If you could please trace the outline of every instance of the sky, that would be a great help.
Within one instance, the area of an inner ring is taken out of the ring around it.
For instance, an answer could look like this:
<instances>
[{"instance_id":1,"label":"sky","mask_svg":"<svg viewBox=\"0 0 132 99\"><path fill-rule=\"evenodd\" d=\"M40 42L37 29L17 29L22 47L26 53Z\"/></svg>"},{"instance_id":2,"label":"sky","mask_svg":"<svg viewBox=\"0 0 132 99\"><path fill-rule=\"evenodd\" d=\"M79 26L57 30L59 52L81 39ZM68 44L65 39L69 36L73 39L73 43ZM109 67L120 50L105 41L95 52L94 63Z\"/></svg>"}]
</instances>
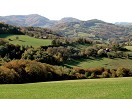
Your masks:
<instances>
[{"instance_id":1,"label":"sky","mask_svg":"<svg viewBox=\"0 0 132 99\"><path fill-rule=\"evenodd\" d=\"M59 20L64 17L73 17L82 20L99 19L104 21L113 23L116 22L132 22L132 0L0 0L0 16L15 15L23 15L34 14L38 14L43 16L52 20Z\"/></svg>"}]
</instances>

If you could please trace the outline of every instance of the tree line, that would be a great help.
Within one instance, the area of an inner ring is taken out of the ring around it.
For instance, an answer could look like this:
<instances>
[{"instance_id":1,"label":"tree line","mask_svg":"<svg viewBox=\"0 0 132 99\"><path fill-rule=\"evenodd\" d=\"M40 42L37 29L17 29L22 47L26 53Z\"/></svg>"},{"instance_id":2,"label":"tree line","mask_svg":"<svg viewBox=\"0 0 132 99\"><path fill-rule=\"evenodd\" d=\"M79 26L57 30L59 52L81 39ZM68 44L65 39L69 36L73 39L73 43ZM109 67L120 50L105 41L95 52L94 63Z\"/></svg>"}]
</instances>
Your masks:
<instances>
[{"instance_id":1,"label":"tree line","mask_svg":"<svg viewBox=\"0 0 132 99\"><path fill-rule=\"evenodd\" d=\"M59 39L56 39L51 42L55 42L51 44L53 45L46 46L42 46L38 48L35 48L31 46L22 46L10 44L6 41L2 39L0 39L0 55L1 59L7 60L7 61L15 59L22 59L35 60L39 62L46 63L54 65L61 65L67 61L67 60L76 59L81 59L81 58L85 59L93 57L96 58L101 58L105 57L110 58L130 58L131 60L132 56L132 52L128 50L121 45L117 44L101 46L97 46L98 42L95 43L97 43L96 45L93 41L80 38L78 38L78 39L70 41L71 40L64 40L63 38L63 41ZM79 49L79 48L73 46L77 45L78 46L80 44L87 44L90 46L83 48Z\"/></svg>"},{"instance_id":2,"label":"tree line","mask_svg":"<svg viewBox=\"0 0 132 99\"><path fill-rule=\"evenodd\" d=\"M103 67L95 68L88 68L84 69L76 67L77 68L69 68L57 66L47 64L29 60L24 60L20 59L22 60L13 60L7 63L3 64L0 68L0 83L3 84L26 83L38 82L51 81L63 80L78 79L88 79L99 78L124 77L128 77L132 76L132 70L125 68L120 67L116 69L107 69Z\"/></svg>"}]
</instances>

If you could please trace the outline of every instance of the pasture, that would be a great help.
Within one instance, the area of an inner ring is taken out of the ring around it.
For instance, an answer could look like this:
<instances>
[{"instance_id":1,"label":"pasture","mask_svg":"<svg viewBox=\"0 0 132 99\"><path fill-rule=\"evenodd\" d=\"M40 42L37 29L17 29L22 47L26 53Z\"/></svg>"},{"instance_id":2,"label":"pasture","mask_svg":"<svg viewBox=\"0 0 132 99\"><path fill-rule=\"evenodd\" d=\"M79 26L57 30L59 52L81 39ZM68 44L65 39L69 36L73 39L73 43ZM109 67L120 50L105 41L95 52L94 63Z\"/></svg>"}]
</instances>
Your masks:
<instances>
[{"instance_id":1,"label":"pasture","mask_svg":"<svg viewBox=\"0 0 132 99\"><path fill-rule=\"evenodd\" d=\"M38 83L22 84L6 84L0 85L0 99L131 99L132 97L132 79L131 77L129 78L112 78L98 79L94 79L76 80L59 81L47 82Z\"/></svg>"},{"instance_id":2,"label":"pasture","mask_svg":"<svg viewBox=\"0 0 132 99\"><path fill-rule=\"evenodd\" d=\"M35 47L36 48L42 46L50 45L52 41L53 40L45 39L39 39L25 35L11 35L5 34L7 35L1 34L0 36L1 38L5 38L9 43L16 45L19 44L17 45L31 46Z\"/></svg>"},{"instance_id":3,"label":"pasture","mask_svg":"<svg viewBox=\"0 0 132 99\"><path fill-rule=\"evenodd\" d=\"M126 48L131 51L132 51L132 46L125 46L125 48Z\"/></svg>"},{"instance_id":4,"label":"pasture","mask_svg":"<svg viewBox=\"0 0 132 99\"><path fill-rule=\"evenodd\" d=\"M98 59L87 59L73 60L66 62L66 64L65 65L69 67L77 66L78 67L85 68L98 67L113 68L123 67L127 68L131 68L132 70L132 59L125 59L117 58L113 59L105 58L100 58Z\"/></svg>"}]
</instances>

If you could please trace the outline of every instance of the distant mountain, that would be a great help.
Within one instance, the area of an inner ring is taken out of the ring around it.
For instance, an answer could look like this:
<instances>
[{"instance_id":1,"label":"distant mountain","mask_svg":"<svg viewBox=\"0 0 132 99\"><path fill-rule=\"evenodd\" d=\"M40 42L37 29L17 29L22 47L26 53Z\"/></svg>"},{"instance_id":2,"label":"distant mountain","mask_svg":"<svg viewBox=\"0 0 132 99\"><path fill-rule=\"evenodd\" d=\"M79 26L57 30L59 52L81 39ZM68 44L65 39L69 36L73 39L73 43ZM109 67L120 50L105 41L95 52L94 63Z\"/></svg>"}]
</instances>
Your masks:
<instances>
[{"instance_id":1,"label":"distant mountain","mask_svg":"<svg viewBox=\"0 0 132 99\"><path fill-rule=\"evenodd\" d=\"M52 22L47 18L44 17L37 14L32 14L30 15L14 15L8 16L0 17L0 21L3 22L7 23L8 24L19 26L32 26L39 27L44 26Z\"/></svg>"},{"instance_id":2,"label":"distant mountain","mask_svg":"<svg viewBox=\"0 0 132 99\"><path fill-rule=\"evenodd\" d=\"M65 23L76 22L80 22L80 20L75 18L69 17L64 17L66 18L61 18L63 19L59 20L59 23Z\"/></svg>"},{"instance_id":3,"label":"distant mountain","mask_svg":"<svg viewBox=\"0 0 132 99\"><path fill-rule=\"evenodd\" d=\"M128 27L120 26L110 23L107 23L103 21L95 19L92 20L84 21L77 22L63 23L57 24L52 27L52 29L61 35L68 37L87 37L95 39L111 40L116 39L124 39L125 37L129 35L130 31ZM120 38L123 37L124 37L124 38Z\"/></svg>"},{"instance_id":4,"label":"distant mountain","mask_svg":"<svg viewBox=\"0 0 132 99\"><path fill-rule=\"evenodd\" d=\"M102 23L106 23L100 20L94 19L93 20L83 21L69 22L58 22L58 24L54 24L51 28L56 31L57 31L61 34L65 36L71 36L69 35L73 36L77 35L79 32L86 33L88 33L88 31L91 27L96 26L96 25Z\"/></svg>"},{"instance_id":5,"label":"distant mountain","mask_svg":"<svg viewBox=\"0 0 132 99\"><path fill-rule=\"evenodd\" d=\"M47 27L53 30L57 34L62 36L71 37L87 37L95 39L99 39L108 40L118 39L122 40L132 38L132 27L130 24L132 23L118 22L114 24L110 23L109 23L96 19L86 21L82 21L75 18L69 17L62 18L61 20L50 20L47 18L37 14L32 14L28 15L16 15L0 17L0 22L4 22L8 24L19 26L23 26L26 27L30 26L37 27ZM129 24L130 26L125 27L127 26L124 26Z\"/></svg>"},{"instance_id":6,"label":"distant mountain","mask_svg":"<svg viewBox=\"0 0 132 99\"><path fill-rule=\"evenodd\" d=\"M0 22L5 22L7 24L19 26L27 26L42 27L49 27L54 25L55 24L69 22L67 23L72 22L79 22L80 20L70 17L66 17L61 19L61 20L56 21L54 20L50 20L47 18L37 14L32 14L28 15L17 15L5 16L1 16L0 18Z\"/></svg>"},{"instance_id":7,"label":"distant mountain","mask_svg":"<svg viewBox=\"0 0 132 99\"><path fill-rule=\"evenodd\" d=\"M125 26L132 25L132 22L117 22L114 24L119 25Z\"/></svg>"}]
</instances>

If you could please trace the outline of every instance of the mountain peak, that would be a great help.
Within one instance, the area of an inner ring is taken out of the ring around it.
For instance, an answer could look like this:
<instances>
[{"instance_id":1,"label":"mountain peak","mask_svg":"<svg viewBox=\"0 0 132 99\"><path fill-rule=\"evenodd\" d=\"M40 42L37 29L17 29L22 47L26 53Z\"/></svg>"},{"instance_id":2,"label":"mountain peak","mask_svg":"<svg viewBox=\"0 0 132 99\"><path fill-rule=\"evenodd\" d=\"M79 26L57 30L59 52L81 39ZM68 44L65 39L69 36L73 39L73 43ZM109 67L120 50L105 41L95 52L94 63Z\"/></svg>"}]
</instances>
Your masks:
<instances>
[{"instance_id":1,"label":"mountain peak","mask_svg":"<svg viewBox=\"0 0 132 99\"><path fill-rule=\"evenodd\" d=\"M26 15L24 16L31 17L41 17L49 20L49 19L45 17L38 14L28 14L30 15Z\"/></svg>"},{"instance_id":2,"label":"mountain peak","mask_svg":"<svg viewBox=\"0 0 132 99\"><path fill-rule=\"evenodd\" d=\"M103 21L98 19L90 19L92 20L87 20L87 22L91 22L98 23L107 23Z\"/></svg>"},{"instance_id":3,"label":"mountain peak","mask_svg":"<svg viewBox=\"0 0 132 99\"><path fill-rule=\"evenodd\" d=\"M30 14L28 15L13 15L7 16L0 18L0 21L3 22L7 23L8 24L20 26L43 26L49 22L49 19L38 14Z\"/></svg>"},{"instance_id":4,"label":"mountain peak","mask_svg":"<svg viewBox=\"0 0 132 99\"><path fill-rule=\"evenodd\" d=\"M65 17L61 19L60 22L80 22L80 20L72 17Z\"/></svg>"},{"instance_id":5,"label":"mountain peak","mask_svg":"<svg viewBox=\"0 0 132 99\"><path fill-rule=\"evenodd\" d=\"M28 26L43 27L51 27L51 26L60 24L65 23L72 23L70 22L74 23L78 23L83 22L83 21L80 20L72 17L65 17L60 20L56 21L50 20L47 18L38 14L31 14L27 15L13 15L0 17L0 21L3 22L7 23L8 24L19 26ZM102 21L97 19L91 19L93 20L84 21L84 22L85 25L89 26L93 25L92 26L96 25L96 23L106 23Z\"/></svg>"}]
</instances>

